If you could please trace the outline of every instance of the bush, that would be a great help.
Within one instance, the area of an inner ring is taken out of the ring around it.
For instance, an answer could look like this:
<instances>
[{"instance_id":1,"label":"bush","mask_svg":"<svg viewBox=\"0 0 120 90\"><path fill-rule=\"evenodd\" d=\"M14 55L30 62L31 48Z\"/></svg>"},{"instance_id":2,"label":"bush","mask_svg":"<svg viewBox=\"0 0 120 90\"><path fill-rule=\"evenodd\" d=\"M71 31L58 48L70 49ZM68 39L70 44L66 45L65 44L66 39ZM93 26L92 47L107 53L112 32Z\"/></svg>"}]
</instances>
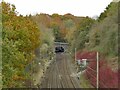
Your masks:
<instances>
[{"instance_id":1,"label":"bush","mask_svg":"<svg viewBox=\"0 0 120 90\"><path fill-rule=\"evenodd\" d=\"M118 88L118 73L117 72L113 72L110 67L109 68L104 60L100 60L99 63L99 87L102 88ZM88 68L87 69L85 73L86 77L87 78L88 78L91 84L95 87L96 87L96 61L89 63L89 65L87 65L93 69L94 70L92 70Z\"/></svg>"}]
</instances>

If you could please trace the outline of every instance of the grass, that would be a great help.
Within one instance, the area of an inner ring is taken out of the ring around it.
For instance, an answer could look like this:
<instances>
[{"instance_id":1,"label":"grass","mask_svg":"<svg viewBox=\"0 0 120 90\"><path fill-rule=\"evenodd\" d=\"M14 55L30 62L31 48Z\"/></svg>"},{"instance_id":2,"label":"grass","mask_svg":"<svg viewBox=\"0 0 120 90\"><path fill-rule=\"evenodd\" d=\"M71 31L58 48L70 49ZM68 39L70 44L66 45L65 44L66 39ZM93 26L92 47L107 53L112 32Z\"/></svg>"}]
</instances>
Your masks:
<instances>
[{"instance_id":1,"label":"grass","mask_svg":"<svg viewBox=\"0 0 120 90\"><path fill-rule=\"evenodd\" d=\"M113 58L109 57L107 57L107 63L109 67L111 67L112 70L116 72L118 71L118 64L119 66L118 61L118 57L113 57L115 58L111 57Z\"/></svg>"},{"instance_id":2,"label":"grass","mask_svg":"<svg viewBox=\"0 0 120 90\"><path fill-rule=\"evenodd\" d=\"M80 78L80 84L81 88L95 88L90 84L89 80L86 79L84 73L81 73Z\"/></svg>"}]
</instances>

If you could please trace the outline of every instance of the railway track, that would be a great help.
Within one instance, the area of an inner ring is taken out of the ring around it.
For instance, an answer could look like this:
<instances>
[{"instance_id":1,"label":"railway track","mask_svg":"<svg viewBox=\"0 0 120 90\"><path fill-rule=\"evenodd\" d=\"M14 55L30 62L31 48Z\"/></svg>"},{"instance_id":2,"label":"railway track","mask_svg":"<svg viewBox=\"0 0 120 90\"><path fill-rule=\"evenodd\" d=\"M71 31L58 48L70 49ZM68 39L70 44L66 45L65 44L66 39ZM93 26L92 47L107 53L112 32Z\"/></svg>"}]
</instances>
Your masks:
<instances>
[{"instance_id":1,"label":"railway track","mask_svg":"<svg viewBox=\"0 0 120 90\"><path fill-rule=\"evenodd\" d=\"M71 77L72 72L71 71L70 67L66 53L58 53L57 55L56 53L56 58L55 62L52 63L50 67L46 70L45 76L42 81L40 88L64 88L62 89L67 88L80 88L79 85L79 83L75 80L78 80L74 78L76 77Z\"/></svg>"}]
</instances>

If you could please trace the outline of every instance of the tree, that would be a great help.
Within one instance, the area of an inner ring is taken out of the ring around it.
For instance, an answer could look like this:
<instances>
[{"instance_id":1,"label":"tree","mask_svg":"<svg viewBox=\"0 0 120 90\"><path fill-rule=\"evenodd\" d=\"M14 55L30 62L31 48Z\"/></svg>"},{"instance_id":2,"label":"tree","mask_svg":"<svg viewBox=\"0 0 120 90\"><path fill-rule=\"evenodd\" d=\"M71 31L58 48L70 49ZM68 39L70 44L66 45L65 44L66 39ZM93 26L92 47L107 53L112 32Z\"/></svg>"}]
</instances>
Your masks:
<instances>
[{"instance_id":1,"label":"tree","mask_svg":"<svg viewBox=\"0 0 120 90\"><path fill-rule=\"evenodd\" d=\"M78 26L76 31L75 31L73 35L74 35L74 42L75 40L74 45L75 43L74 48L75 48L76 46L77 50L85 48L85 43L88 43L89 42L89 38L88 34L90 30L92 25L93 25L94 21L94 20L88 17L86 17L86 18L82 20L79 24L79 26Z\"/></svg>"},{"instance_id":2,"label":"tree","mask_svg":"<svg viewBox=\"0 0 120 90\"><path fill-rule=\"evenodd\" d=\"M25 80L29 78L28 76L29 76L25 71L25 67L32 61L35 56L34 54L34 50L40 45L40 32L37 27L35 23L31 21L28 17L18 16L17 15L15 9L16 9L14 5L11 5L7 3L3 2L1 3L2 7L2 20L3 24L2 37L2 65L3 69L2 70L2 74L3 78L2 79L3 83L3 87L10 87L8 88L17 87L24 87L24 84Z\"/></svg>"}]
</instances>

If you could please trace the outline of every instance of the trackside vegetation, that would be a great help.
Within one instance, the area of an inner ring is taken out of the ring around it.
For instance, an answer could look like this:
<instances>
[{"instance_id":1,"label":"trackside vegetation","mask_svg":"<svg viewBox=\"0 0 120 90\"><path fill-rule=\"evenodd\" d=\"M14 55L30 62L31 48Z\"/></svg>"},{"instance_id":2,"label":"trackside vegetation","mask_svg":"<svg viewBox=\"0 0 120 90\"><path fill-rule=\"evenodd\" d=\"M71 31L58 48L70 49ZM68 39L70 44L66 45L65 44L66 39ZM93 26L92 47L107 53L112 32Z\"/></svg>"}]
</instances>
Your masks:
<instances>
[{"instance_id":1,"label":"trackside vegetation","mask_svg":"<svg viewBox=\"0 0 120 90\"><path fill-rule=\"evenodd\" d=\"M100 59L99 64L100 62L99 73L99 78L100 76L99 83L99 87L102 88L118 88L118 70L119 72L118 63L118 19L119 21L118 14L118 7L118 3L112 2L107 6L105 11L101 13L101 14L96 21L90 18L85 18L81 24L79 24L78 29L74 32L73 41L71 38L71 50L74 54L74 50L76 47L78 53L79 52L86 52L90 51L91 52L98 51L100 55ZM86 75L86 80L89 80L90 84L95 87L96 87L96 74L91 70L89 69L88 68L84 74ZM95 62L91 62L90 61L89 66L96 71L96 61ZM87 55L86 56L87 58ZM93 75L90 75L91 74Z\"/></svg>"},{"instance_id":2,"label":"trackside vegetation","mask_svg":"<svg viewBox=\"0 0 120 90\"><path fill-rule=\"evenodd\" d=\"M117 82L118 80L118 71L119 69L117 65L118 59L118 21L120 18L118 17L118 13L120 9L118 11L118 2L111 2L101 14L97 19L94 19L87 16L88 17L78 17L68 13L64 15L60 15L56 13L51 15L46 14L42 13L34 15L29 15L23 16L18 13L15 6L5 2L1 2L0 4L2 7L2 11L0 19L3 22L0 22L0 27L2 30L2 32L0 32L0 37L2 38L2 42L0 41L0 45L2 44L2 76L3 88L13 88L36 87L36 85L41 83L41 79L46 69L49 65L54 59L55 58L54 49L55 45L54 42L60 42L69 43L69 47L68 54L69 52L74 59L75 55L75 49L76 47L76 52L78 56L80 56L79 52L83 52L87 56L86 52L94 52L98 51L100 54L100 82L102 83L106 83L106 85L100 84L99 88L117 88L118 84ZM84 69L87 70L83 73L82 73L80 77L82 81L80 81L81 87L86 88L96 87L96 80L91 77L87 71L91 72L90 73L95 73L88 69ZM96 70L96 62L93 62L88 64L92 69ZM94 74L95 79L96 75Z\"/></svg>"},{"instance_id":3,"label":"trackside vegetation","mask_svg":"<svg viewBox=\"0 0 120 90\"><path fill-rule=\"evenodd\" d=\"M2 22L3 26L2 31L2 66L2 75L3 87L20 87L24 85L26 79L30 77L28 73L26 73L24 69L25 69L26 65L28 65L33 59L35 57L34 50L35 49L40 45L40 31L38 29L37 25L27 17L19 16L17 16L17 12L14 10L16 9L14 5L11 5L7 3L3 2L2 3Z\"/></svg>"}]
</instances>

